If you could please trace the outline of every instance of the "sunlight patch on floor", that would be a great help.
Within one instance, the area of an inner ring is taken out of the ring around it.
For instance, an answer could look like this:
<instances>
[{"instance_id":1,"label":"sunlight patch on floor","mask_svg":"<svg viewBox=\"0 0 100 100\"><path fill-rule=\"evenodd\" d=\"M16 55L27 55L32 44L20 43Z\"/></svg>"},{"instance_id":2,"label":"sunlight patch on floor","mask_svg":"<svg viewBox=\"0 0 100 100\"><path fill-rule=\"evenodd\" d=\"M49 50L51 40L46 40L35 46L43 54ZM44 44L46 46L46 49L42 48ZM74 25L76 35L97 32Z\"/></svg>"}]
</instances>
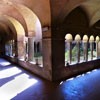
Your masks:
<instances>
[{"instance_id":1,"label":"sunlight patch on floor","mask_svg":"<svg viewBox=\"0 0 100 100\"><path fill-rule=\"evenodd\" d=\"M5 66L7 66L11 64L10 62L4 61L2 62L0 62L0 65Z\"/></svg>"},{"instance_id":2,"label":"sunlight patch on floor","mask_svg":"<svg viewBox=\"0 0 100 100\"><path fill-rule=\"evenodd\" d=\"M4 59L0 59L0 65L5 66L7 66L11 64L10 62Z\"/></svg>"},{"instance_id":3,"label":"sunlight patch on floor","mask_svg":"<svg viewBox=\"0 0 100 100\"><path fill-rule=\"evenodd\" d=\"M0 100L10 100L16 96L18 96L16 95L24 91L30 87L31 86L37 83L38 81L36 79L30 78L29 79L29 75L28 75L24 73L20 75L16 77L14 77L16 78L8 82L2 86L0 88Z\"/></svg>"},{"instance_id":4,"label":"sunlight patch on floor","mask_svg":"<svg viewBox=\"0 0 100 100\"><path fill-rule=\"evenodd\" d=\"M3 70L0 71L0 79L5 78L7 78L17 74L23 72L21 70L16 67L12 66L14 67Z\"/></svg>"}]
</instances>

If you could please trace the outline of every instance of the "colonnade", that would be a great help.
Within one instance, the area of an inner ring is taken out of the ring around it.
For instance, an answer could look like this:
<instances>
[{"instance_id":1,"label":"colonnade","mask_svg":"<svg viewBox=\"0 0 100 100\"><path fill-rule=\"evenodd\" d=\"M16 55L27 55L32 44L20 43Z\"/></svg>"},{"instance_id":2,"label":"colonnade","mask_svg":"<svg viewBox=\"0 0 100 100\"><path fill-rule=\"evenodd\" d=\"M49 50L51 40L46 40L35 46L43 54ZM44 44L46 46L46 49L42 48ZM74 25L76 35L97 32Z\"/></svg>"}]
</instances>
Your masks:
<instances>
[{"instance_id":1,"label":"colonnade","mask_svg":"<svg viewBox=\"0 0 100 100\"><path fill-rule=\"evenodd\" d=\"M65 56L65 64L72 64L73 62L72 58L73 58L73 52L72 52L75 46L76 46L76 51L74 53L76 53L76 58L74 59L78 59L76 61L76 63L82 62L85 62L89 60L93 60L94 59L94 55L96 60L99 56L100 57L99 49L100 49L99 47L100 41L99 35L98 37L97 35L95 39L93 35L92 34L89 38L87 35L82 36L84 37L82 39L81 37L78 33L75 37L75 38L74 40L72 35L68 33L67 35L66 33L65 40L65 44L67 44L67 46L65 46L65 54L67 50L68 54L67 59L67 61ZM81 57L81 53L80 55L81 50L79 49L83 48L82 49L83 53L82 51L83 58L81 59L80 60ZM90 58L89 55L89 49L90 51ZM74 45L73 43L74 41Z\"/></svg>"}]
</instances>

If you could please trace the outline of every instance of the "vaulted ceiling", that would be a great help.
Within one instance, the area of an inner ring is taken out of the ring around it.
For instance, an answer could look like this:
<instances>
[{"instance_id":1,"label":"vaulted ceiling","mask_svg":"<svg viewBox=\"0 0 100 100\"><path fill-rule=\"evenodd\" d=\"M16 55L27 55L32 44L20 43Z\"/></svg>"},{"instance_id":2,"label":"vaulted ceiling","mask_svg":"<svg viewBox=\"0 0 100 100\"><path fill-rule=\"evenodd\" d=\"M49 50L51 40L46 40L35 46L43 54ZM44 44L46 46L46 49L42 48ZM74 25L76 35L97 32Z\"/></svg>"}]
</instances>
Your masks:
<instances>
[{"instance_id":1,"label":"vaulted ceiling","mask_svg":"<svg viewBox=\"0 0 100 100\"><path fill-rule=\"evenodd\" d=\"M57 22L59 22L65 19L66 16L73 10L79 6L81 6L83 8L87 15L89 19L89 25L91 26L98 22L99 22L100 18L100 8L99 3L100 5L100 0L0 0L0 39L6 38L5 39L6 40L10 39L10 36L12 39L14 35L15 37L17 33L19 37L18 40L22 39L22 36L26 36L30 35L34 36L36 34L33 34L37 31L36 29L37 25L36 27L37 21L42 27L47 26L51 26L51 22L59 21ZM5 36L6 34L6 37Z\"/></svg>"},{"instance_id":2,"label":"vaulted ceiling","mask_svg":"<svg viewBox=\"0 0 100 100\"><path fill-rule=\"evenodd\" d=\"M23 36L27 36L29 35L34 36L37 30L37 23L38 25L40 24L41 26L50 25L50 11L49 0L38 0L40 1L34 0L0 0L0 36L2 40L4 36L6 41L7 40L10 39L7 34L9 33L11 34L11 36L9 35L11 38L12 34L10 33L16 34L18 34L18 41L22 39ZM6 34L6 38L5 36ZM40 2L42 3L39 3Z\"/></svg>"},{"instance_id":3,"label":"vaulted ceiling","mask_svg":"<svg viewBox=\"0 0 100 100\"><path fill-rule=\"evenodd\" d=\"M56 19L58 21L62 19L63 20L71 11L80 6L81 7L82 7L87 14L88 18L89 16L90 25L92 25L97 22L100 18L100 8L99 3L100 5L100 0L64 0L62 1L58 0L54 0L55 5L54 3L53 5L53 0L52 1L52 5L51 9L52 7L52 12L50 13L53 13L54 21Z\"/></svg>"}]
</instances>

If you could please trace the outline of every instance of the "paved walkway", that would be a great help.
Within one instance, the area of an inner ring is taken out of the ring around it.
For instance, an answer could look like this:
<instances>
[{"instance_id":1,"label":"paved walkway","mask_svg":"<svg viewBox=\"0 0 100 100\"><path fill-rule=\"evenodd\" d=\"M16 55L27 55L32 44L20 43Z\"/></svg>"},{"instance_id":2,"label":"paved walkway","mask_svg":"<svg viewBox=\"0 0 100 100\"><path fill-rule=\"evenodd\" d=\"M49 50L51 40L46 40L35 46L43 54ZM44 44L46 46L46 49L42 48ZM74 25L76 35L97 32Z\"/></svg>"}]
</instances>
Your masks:
<instances>
[{"instance_id":1,"label":"paved walkway","mask_svg":"<svg viewBox=\"0 0 100 100\"><path fill-rule=\"evenodd\" d=\"M0 100L100 100L100 70L94 70L78 76L73 78L68 79L65 81L55 83L47 81L38 77L37 76L32 74L27 71L24 70L24 69L17 66L5 60L0 58Z\"/></svg>"}]
</instances>

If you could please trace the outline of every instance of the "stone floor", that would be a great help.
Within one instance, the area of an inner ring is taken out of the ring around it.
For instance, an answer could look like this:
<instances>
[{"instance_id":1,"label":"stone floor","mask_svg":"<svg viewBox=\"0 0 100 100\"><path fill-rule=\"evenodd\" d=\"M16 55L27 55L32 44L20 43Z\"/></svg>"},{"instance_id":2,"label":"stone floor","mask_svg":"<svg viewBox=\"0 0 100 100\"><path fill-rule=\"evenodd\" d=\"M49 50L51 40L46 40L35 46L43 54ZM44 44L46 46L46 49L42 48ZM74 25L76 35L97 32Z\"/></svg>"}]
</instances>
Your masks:
<instances>
[{"instance_id":1,"label":"stone floor","mask_svg":"<svg viewBox=\"0 0 100 100\"><path fill-rule=\"evenodd\" d=\"M78 76L73 78L71 78L61 82L55 82L57 83L51 82L50 82L34 75L16 65L12 64L9 62L5 60L0 58L0 100L100 100L100 69L94 70Z\"/></svg>"}]
</instances>

